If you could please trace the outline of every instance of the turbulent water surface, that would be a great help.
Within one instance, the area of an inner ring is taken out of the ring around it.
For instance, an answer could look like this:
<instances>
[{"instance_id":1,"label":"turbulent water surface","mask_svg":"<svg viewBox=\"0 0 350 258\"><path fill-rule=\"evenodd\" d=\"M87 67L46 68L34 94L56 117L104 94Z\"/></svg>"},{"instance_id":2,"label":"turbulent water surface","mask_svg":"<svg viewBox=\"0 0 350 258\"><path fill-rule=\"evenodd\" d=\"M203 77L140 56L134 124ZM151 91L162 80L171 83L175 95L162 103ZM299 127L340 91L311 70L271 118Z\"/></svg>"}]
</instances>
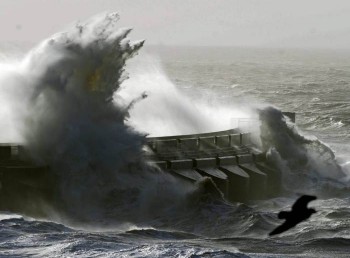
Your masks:
<instances>
[{"instance_id":1,"label":"turbulent water surface","mask_svg":"<svg viewBox=\"0 0 350 258\"><path fill-rule=\"evenodd\" d=\"M55 204L47 204L47 219L40 219L7 212L0 213L0 256L73 257L348 257L350 240L350 199L348 161L350 134L350 103L348 95L350 79L350 53L342 51L245 49L235 48L203 48L142 47L143 41L131 42L126 38L130 30L118 28L118 15L109 14L96 17L65 32L55 35L24 55L5 45L1 48L0 83L1 141L24 143L31 151L33 160L39 164L49 164L57 179L57 201L65 208L62 213ZM187 184L147 164L144 159L142 148L147 134L154 136L211 131L248 126L254 133L270 161L275 163L282 175L284 192L275 198L247 203L229 203L203 192L204 181L195 185ZM289 209L299 194L315 194L319 199L309 204L318 211L309 220L278 236L268 237L268 233L280 223L276 216L281 209ZM296 125L282 118L279 110L297 112Z\"/></svg>"}]
</instances>

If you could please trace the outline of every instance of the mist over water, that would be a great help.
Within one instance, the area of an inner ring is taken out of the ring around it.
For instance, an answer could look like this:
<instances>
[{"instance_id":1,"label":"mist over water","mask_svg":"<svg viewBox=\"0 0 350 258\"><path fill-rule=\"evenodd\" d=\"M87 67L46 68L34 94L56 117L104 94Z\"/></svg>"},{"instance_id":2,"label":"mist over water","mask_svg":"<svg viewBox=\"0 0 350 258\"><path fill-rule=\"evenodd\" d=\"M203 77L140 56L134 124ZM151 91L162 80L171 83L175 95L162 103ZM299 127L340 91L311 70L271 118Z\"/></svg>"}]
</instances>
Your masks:
<instances>
[{"instance_id":1,"label":"mist over water","mask_svg":"<svg viewBox=\"0 0 350 258\"><path fill-rule=\"evenodd\" d=\"M147 220L160 215L172 206L185 206L184 196L195 189L190 185L180 184L172 176L146 164L142 149L145 142L145 132L141 133L124 123L132 103L142 95L137 95L122 102L117 91L125 78L124 68L126 60L133 56L142 45L143 41L131 43L126 37L131 30L115 28L119 18L115 13L95 18L84 24L79 24L70 31L58 34L47 40L31 51L22 62L16 64L8 72L4 71L2 96L8 105L4 111L8 121L14 122L11 127L5 123L3 129L7 131L15 131L18 137L8 136L8 141L17 140L25 145L35 163L39 165L49 165L57 180L56 201L52 206L64 211L65 216L74 221L99 224L134 222ZM161 191L161 198L157 197Z\"/></svg>"},{"instance_id":2,"label":"mist over water","mask_svg":"<svg viewBox=\"0 0 350 258\"><path fill-rule=\"evenodd\" d=\"M7 214L0 217L0 230L4 240L0 245L7 252L15 250L17 255L36 254L40 256L118 256L163 257L174 256L195 257L202 256L257 257L277 253L289 256L308 254L312 248L320 253L345 252L348 241L349 185L347 167L339 165L332 141L326 144L310 134L310 126L323 127L313 132L319 133L328 120L323 118L313 124L307 111L295 107L305 105L303 97L290 81L280 86L288 92L278 92L277 84L283 81L282 76L276 81L275 71L286 72L289 80L298 74L306 80L310 77L309 71L299 74L301 68L287 55L277 56L256 51L249 55L217 52L206 61L193 51L194 58L181 59L181 55L167 60L160 60L147 52L129 61L143 46L143 41L131 42L127 39L130 29L118 29L118 14L99 15L65 32L54 35L29 52L23 60L3 61L0 67L0 113L3 118L0 122L1 142L20 142L27 147L35 163L50 165L51 171L57 178L56 199L47 215L52 222L45 222L16 215ZM235 121L248 118L252 121L262 149L267 152L267 159L278 167L283 179L284 192L276 198L244 204L227 202L206 191L214 186L208 178L194 185L181 181L147 163L142 148L148 135L154 136L203 132L229 129ZM276 215L282 209L288 209L300 193L315 194L322 198L312 204L319 212L301 226L273 239L266 236L279 222ZM283 117L280 110L268 103L306 115L307 119L297 116L298 127ZM327 116L333 117L335 134L346 133L347 121L332 115L328 105L323 111L328 111ZM294 102L289 100L288 94L294 95ZM345 110L344 104L334 109ZM303 91L313 90L313 84ZM83 232L72 228L79 227ZM318 102L316 94L313 101ZM292 248L298 242L298 248Z\"/></svg>"},{"instance_id":3,"label":"mist over water","mask_svg":"<svg viewBox=\"0 0 350 258\"><path fill-rule=\"evenodd\" d=\"M149 54L145 51L141 56L136 58L128 65L129 79L124 82L120 91L116 94L125 101L129 101L143 93L148 97L136 103L130 111L130 117L127 121L140 131L145 132L151 136L160 136L186 134L226 130L232 128L232 121L236 118L248 118L256 116L255 105L238 105L233 102L229 104L219 103L215 103L217 93L213 92L204 97L199 95L199 93L194 93L189 97L176 87L166 74L162 67L161 62L156 56ZM208 100L215 100L209 104Z\"/></svg>"}]
</instances>

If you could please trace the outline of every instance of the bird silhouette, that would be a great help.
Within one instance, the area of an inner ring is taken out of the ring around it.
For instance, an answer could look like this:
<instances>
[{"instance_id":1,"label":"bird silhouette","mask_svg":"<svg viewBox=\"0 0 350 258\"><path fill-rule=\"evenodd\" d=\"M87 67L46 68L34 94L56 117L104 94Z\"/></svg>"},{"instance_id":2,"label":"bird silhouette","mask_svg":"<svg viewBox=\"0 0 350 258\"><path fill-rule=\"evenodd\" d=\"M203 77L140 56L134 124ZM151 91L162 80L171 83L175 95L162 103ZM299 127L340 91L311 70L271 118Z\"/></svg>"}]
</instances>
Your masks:
<instances>
[{"instance_id":1,"label":"bird silhouette","mask_svg":"<svg viewBox=\"0 0 350 258\"><path fill-rule=\"evenodd\" d=\"M282 211L278 214L278 218L281 219L285 219L286 221L281 225L276 228L271 232L270 231L269 236L276 235L288 230L303 221L309 218L312 214L316 212L316 210L307 208L308 203L312 201L317 199L317 196L303 195L293 204L292 209L291 211Z\"/></svg>"}]
</instances>

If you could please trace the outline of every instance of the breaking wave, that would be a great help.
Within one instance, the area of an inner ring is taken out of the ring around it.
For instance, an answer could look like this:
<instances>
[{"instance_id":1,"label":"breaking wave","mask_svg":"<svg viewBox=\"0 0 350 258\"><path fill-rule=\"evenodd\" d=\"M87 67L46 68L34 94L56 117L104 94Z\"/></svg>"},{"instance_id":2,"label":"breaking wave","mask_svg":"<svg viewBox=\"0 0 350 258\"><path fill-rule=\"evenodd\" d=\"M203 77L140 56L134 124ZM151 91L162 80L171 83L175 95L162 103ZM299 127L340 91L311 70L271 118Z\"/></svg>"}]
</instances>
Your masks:
<instances>
[{"instance_id":1,"label":"breaking wave","mask_svg":"<svg viewBox=\"0 0 350 258\"><path fill-rule=\"evenodd\" d=\"M339 194L342 190L345 194L349 188L349 173L344 166L339 165L334 152L330 147L313 136L303 136L294 124L285 119L281 111L273 107L268 107L259 111L261 123L260 128L260 137L262 145L262 150L266 152L268 161L275 165L283 176L284 187L291 192L297 192L313 194L320 196L332 196Z\"/></svg>"},{"instance_id":2,"label":"breaking wave","mask_svg":"<svg viewBox=\"0 0 350 258\"><path fill-rule=\"evenodd\" d=\"M231 223L238 233L247 235L264 234L272 224L271 213L265 216L256 212L247 220L246 215L255 211L241 204L229 204L215 200L203 194L211 188L212 180L206 179L195 185L181 181L155 167L149 166L144 157L143 147L148 133L153 135L191 133L201 131L228 129L230 117L249 117L256 107L248 106L245 110L218 106L213 109L183 96L157 66L150 66L137 76L126 81L125 63L143 46L143 41L130 42L127 37L131 29L117 29L118 15L114 13L96 17L65 32L55 35L30 52L21 62L7 65L1 76L1 99L7 108L1 111L9 118L1 126L12 133L6 136L8 141L23 142L36 164L50 165L57 186L54 207L64 214L54 214L58 220L86 222L103 225L114 223L136 223L141 225L149 223L163 227L170 218L177 222L176 226L190 232L198 231L216 235L218 228L205 227L212 224L213 217L220 213L222 221ZM347 175L337 163L334 153L328 146L316 139L311 139L300 134L294 124L287 121L277 108L265 107L256 112L260 117L260 139L262 150L267 152L267 158L283 175L285 188L291 192L318 193L329 187L330 191L347 187ZM232 229L226 229L227 223L221 223L219 231L223 234L232 234ZM202 208L208 211L203 214L199 213ZM197 223L192 223L195 216Z\"/></svg>"},{"instance_id":3,"label":"breaking wave","mask_svg":"<svg viewBox=\"0 0 350 258\"><path fill-rule=\"evenodd\" d=\"M154 167L149 166L145 160L142 148L145 142L145 134L139 132L125 123L130 109L143 95L136 96L127 103L118 98L118 92L121 84L127 77L124 68L126 61L137 53L144 41L130 42L127 37L131 29L117 29L118 15L113 13L93 18L85 24L79 24L69 31L55 35L30 52L23 61L17 64L2 79L4 85L11 85L2 89L2 97L13 112L7 114L15 124L10 128L16 130L15 138L23 143L29 151L31 158L38 164L49 165L57 183L55 207L59 207L72 220L100 222L109 217L117 222L134 221L141 221L165 215L169 210L175 211L186 208L187 195L193 192L198 193L198 189L187 183L178 183L176 179Z\"/></svg>"}]
</instances>

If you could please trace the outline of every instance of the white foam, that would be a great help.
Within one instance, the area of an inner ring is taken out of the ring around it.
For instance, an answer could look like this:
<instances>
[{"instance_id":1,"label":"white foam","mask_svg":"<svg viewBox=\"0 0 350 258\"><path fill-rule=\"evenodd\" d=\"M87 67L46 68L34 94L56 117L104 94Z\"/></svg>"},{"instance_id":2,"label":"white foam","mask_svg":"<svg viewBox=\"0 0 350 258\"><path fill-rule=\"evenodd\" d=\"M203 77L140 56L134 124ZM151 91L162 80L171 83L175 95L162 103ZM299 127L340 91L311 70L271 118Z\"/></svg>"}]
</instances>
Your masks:
<instances>
[{"instance_id":1,"label":"white foam","mask_svg":"<svg viewBox=\"0 0 350 258\"><path fill-rule=\"evenodd\" d=\"M214 93L203 98L199 98L199 96L186 96L168 77L162 68L160 61L155 56L143 55L127 67L130 74L129 79L123 83L123 86L118 93L125 101L131 101L142 93L147 93L147 98L135 104L134 108L130 112L130 118L128 122L137 129L145 132L152 136L172 135L198 133L230 129L232 126L232 118L250 118L253 112L249 105L243 106L236 106L232 99L232 105L228 106L217 102Z\"/></svg>"},{"instance_id":2,"label":"white foam","mask_svg":"<svg viewBox=\"0 0 350 258\"><path fill-rule=\"evenodd\" d=\"M15 67L16 73L12 72L12 68L6 73L5 80L9 93L10 121L16 121L14 127L22 139L32 158L38 164L49 165L57 179L58 191L55 195L60 208L73 218L103 224L105 218L109 217L120 223L151 218L160 214L169 212L169 207L180 205L184 205L184 197L193 187L178 182L172 176L147 165L144 161L142 148L145 141L145 136L124 123L132 103L139 98L137 94L126 100L116 93L117 98L112 102L114 92L118 90L125 77L124 68L126 61L135 54L142 45L143 41L131 42L126 38L131 29L117 29L117 23L119 18L116 13L97 16L63 33L59 33L46 40L34 49ZM3 128L8 131L14 128Z\"/></svg>"}]
</instances>

